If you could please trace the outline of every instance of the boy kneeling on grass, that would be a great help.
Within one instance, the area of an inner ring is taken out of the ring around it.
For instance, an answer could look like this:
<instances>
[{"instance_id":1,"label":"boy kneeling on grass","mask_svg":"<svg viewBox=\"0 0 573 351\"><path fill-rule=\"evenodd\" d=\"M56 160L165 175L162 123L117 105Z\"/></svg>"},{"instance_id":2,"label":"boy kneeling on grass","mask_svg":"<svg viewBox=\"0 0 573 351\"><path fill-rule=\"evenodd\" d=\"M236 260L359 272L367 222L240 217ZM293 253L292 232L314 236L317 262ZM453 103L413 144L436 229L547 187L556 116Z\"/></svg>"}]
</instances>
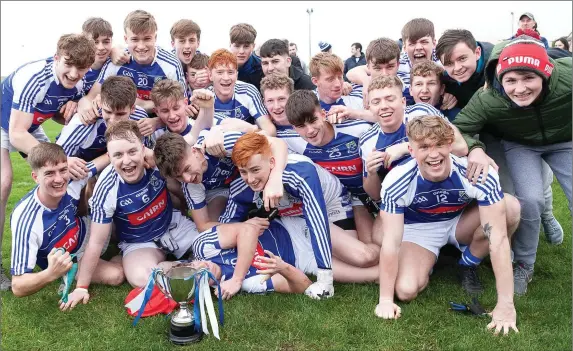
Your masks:
<instances>
[{"instance_id":1,"label":"boy kneeling on grass","mask_svg":"<svg viewBox=\"0 0 573 351\"><path fill-rule=\"evenodd\" d=\"M28 160L32 169L32 177L38 185L32 190L16 205L11 217L12 243L11 269L13 294L19 297L32 295L53 281L65 275L73 267L72 254L76 256L80 264L89 236L90 218L77 216L77 208L81 191L90 177L94 176L99 170L106 166L107 162L98 160L86 164L89 174L86 178L71 182L67 161L67 157L62 147L53 143L41 142L30 150ZM111 285L121 285L125 279L122 267L115 258L110 261L98 260L92 278L93 282ZM34 273L36 264L43 270Z\"/></svg>"}]
</instances>

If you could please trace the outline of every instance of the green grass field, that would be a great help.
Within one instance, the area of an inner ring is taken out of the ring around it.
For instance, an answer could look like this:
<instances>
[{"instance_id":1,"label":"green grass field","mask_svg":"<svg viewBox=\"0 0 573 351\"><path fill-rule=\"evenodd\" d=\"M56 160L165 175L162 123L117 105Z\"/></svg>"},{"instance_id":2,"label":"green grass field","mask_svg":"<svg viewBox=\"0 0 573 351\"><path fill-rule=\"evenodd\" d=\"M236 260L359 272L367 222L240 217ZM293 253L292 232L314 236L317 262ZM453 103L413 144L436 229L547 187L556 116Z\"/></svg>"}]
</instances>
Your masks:
<instances>
[{"instance_id":1,"label":"green grass field","mask_svg":"<svg viewBox=\"0 0 573 351\"><path fill-rule=\"evenodd\" d=\"M58 280L30 298L16 298L10 293L2 293L2 350L263 350L537 350L571 350L572 283L571 260L571 217L566 205L566 199L556 182L554 186L555 215L565 229L565 243L557 247L548 245L543 237L540 242L534 279L526 296L515 298L520 333L498 338L485 330L489 320L448 311L448 301L469 302L459 286L453 267L447 266L435 270L429 286L413 303L401 304L403 317L396 321L384 321L375 317L373 313L378 294L378 285L336 284L334 297L324 301L314 301L302 295L237 296L225 304L225 325L221 331L221 341L206 336L199 344L183 347L172 346L166 339L168 320L161 316L142 319L136 328L123 307L124 298L131 289L127 284L117 288L92 286L90 304L80 306L67 314L58 310ZM14 152L12 159L15 175L7 213L11 213L13 207L33 186L29 166ZM492 267L486 262L479 270L487 292L479 299L486 309L491 310L495 304L495 289ZM4 267L10 267L10 236L9 223L5 224L2 250ZM53 141L59 130L59 126L50 121L43 125Z\"/></svg>"}]
</instances>

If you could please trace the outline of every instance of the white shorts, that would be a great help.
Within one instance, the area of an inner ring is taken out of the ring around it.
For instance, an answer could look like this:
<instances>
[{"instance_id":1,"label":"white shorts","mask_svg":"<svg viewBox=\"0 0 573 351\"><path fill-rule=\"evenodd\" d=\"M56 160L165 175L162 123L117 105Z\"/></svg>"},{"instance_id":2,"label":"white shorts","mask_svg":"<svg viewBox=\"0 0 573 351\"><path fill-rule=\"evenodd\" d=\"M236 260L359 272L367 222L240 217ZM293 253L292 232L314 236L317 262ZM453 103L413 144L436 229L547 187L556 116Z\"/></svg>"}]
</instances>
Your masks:
<instances>
[{"instance_id":1,"label":"white shorts","mask_svg":"<svg viewBox=\"0 0 573 351\"><path fill-rule=\"evenodd\" d=\"M0 132L0 143L1 148L6 149L10 152L20 151L17 149L10 143L9 137L9 133L2 128ZM31 134L34 138L40 142L51 142L40 125L35 131L34 130Z\"/></svg>"},{"instance_id":2,"label":"white shorts","mask_svg":"<svg viewBox=\"0 0 573 351\"><path fill-rule=\"evenodd\" d=\"M343 192L345 193L331 200L326 203L327 210L327 214L329 223L333 223L337 221L342 220L349 218L353 218L352 200L348 191Z\"/></svg>"},{"instance_id":3,"label":"white shorts","mask_svg":"<svg viewBox=\"0 0 573 351\"><path fill-rule=\"evenodd\" d=\"M282 217L279 221L289 233L292 243L296 261L295 267L307 274L317 275L317 269L318 269L310 237L309 230L304 219L300 217Z\"/></svg>"},{"instance_id":4,"label":"white shorts","mask_svg":"<svg viewBox=\"0 0 573 351\"><path fill-rule=\"evenodd\" d=\"M205 201L207 204L217 197L221 197L228 198L229 196L229 188L227 187L222 187L218 188L212 189L206 191L205 196Z\"/></svg>"},{"instance_id":5,"label":"white shorts","mask_svg":"<svg viewBox=\"0 0 573 351\"><path fill-rule=\"evenodd\" d=\"M180 211L174 210L173 213L171 222L168 229L173 239L177 244L179 248L172 253L179 259L187 252L199 235L199 233L194 223L186 217L182 215ZM161 249L153 240L148 242L140 243L131 243L121 242L117 245L122 251L123 257L138 249L151 248Z\"/></svg>"},{"instance_id":6,"label":"white shorts","mask_svg":"<svg viewBox=\"0 0 573 351\"><path fill-rule=\"evenodd\" d=\"M352 207L360 206L364 206L364 204L357 196L353 195L351 195L351 203Z\"/></svg>"},{"instance_id":7,"label":"white shorts","mask_svg":"<svg viewBox=\"0 0 573 351\"><path fill-rule=\"evenodd\" d=\"M84 254L88 244L90 236L90 225L91 221L89 216L84 216L79 218L82 220L85 226L86 230L86 234L84 239L80 247L76 253L76 258L77 256L78 261L80 261ZM102 248L100 255L101 256L105 253L108 247L110 241L111 235L108 235L108 237L105 243Z\"/></svg>"},{"instance_id":8,"label":"white shorts","mask_svg":"<svg viewBox=\"0 0 573 351\"><path fill-rule=\"evenodd\" d=\"M404 224L404 232L402 241L412 242L432 252L437 257L438 257L440 249L448 243L453 245L460 249L460 246L455 237L456 228L461 216L461 214L454 218L446 221L427 223Z\"/></svg>"}]
</instances>

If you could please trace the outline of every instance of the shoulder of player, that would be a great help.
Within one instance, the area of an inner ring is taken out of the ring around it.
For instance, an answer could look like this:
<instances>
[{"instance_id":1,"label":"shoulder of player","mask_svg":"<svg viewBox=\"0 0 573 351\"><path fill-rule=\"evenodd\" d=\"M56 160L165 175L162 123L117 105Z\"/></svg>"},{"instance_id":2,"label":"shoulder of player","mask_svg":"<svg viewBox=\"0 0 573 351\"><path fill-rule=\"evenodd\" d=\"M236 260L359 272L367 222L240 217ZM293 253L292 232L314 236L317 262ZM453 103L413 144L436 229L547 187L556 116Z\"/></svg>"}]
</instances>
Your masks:
<instances>
[{"instance_id":1,"label":"shoulder of player","mask_svg":"<svg viewBox=\"0 0 573 351\"><path fill-rule=\"evenodd\" d=\"M237 80L235 84L235 93L240 94L256 95L260 95L260 94L256 87L252 84Z\"/></svg>"},{"instance_id":2,"label":"shoulder of player","mask_svg":"<svg viewBox=\"0 0 573 351\"><path fill-rule=\"evenodd\" d=\"M94 189L94 194L98 187L111 187L115 186L120 182L120 178L113 165L110 164L102 170L99 176Z\"/></svg>"},{"instance_id":3,"label":"shoulder of player","mask_svg":"<svg viewBox=\"0 0 573 351\"><path fill-rule=\"evenodd\" d=\"M181 64L179 60L176 55L171 52L164 49L158 46L156 47L157 53L157 62L164 62L169 64L177 68L181 66Z\"/></svg>"},{"instance_id":4,"label":"shoulder of player","mask_svg":"<svg viewBox=\"0 0 573 351\"><path fill-rule=\"evenodd\" d=\"M14 207L12 214L13 218L19 217L31 211L35 211L39 207L41 207L41 204L39 204L34 195L38 187L36 186L26 194L23 198L18 201Z\"/></svg>"},{"instance_id":5,"label":"shoulder of player","mask_svg":"<svg viewBox=\"0 0 573 351\"><path fill-rule=\"evenodd\" d=\"M368 130L367 130L360 136L359 140L359 144L361 145L365 143L369 140L376 137L380 132L380 127L378 123L374 123L374 124L370 126Z\"/></svg>"},{"instance_id":6,"label":"shoulder of player","mask_svg":"<svg viewBox=\"0 0 573 351\"><path fill-rule=\"evenodd\" d=\"M148 114L143 107L136 105L134 111L130 116L129 118L133 120L138 120L143 119L148 117Z\"/></svg>"},{"instance_id":7,"label":"shoulder of player","mask_svg":"<svg viewBox=\"0 0 573 351\"><path fill-rule=\"evenodd\" d=\"M316 173L315 164L309 157L299 154L291 154L293 153L287 155L287 162L284 173L290 173L295 174L302 175L306 174L310 172L312 173Z\"/></svg>"},{"instance_id":8,"label":"shoulder of player","mask_svg":"<svg viewBox=\"0 0 573 351\"><path fill-rule=\"evenodd\" d=\"M16 70L12 78L12 85L16 84L28 89L37 89L50 84L54 80L54 76L52 68L53 60L48 59L42 60L34 61L24 65Z\"/></svg>"},{"instance_id":9,"label":"shoulder of player","mask_svg":"<svg viewBox=\"0 0 573 351\"><path fill-rule=\"evenodd\" d=\"M391 189L389 188L394 188L407 189L404 185L408 184L415 178L418 173L418 167L417 163L415 159L411 158L411 159L394 167L386 176L382 184L382 188Z\"/></svg>"},{"instance_id":10,"label":"shoulder of player","mask_svg":"<svg viewBox=\"0 0 573 351\"><path fill-rule=\"evenodd\" d=\"M445 118L441 111L429 104L425 103L416 103L418 104L411 105L406 107L404 115L404 122L406 123L413 118L429 115L433 115Z\"/></svg>"},{"instance_id":11,"label":"shoulder of player","mask_svg":"<svg viewBox=\"0 0 573 351\"><path fill-rule=\"evenodd\" d=\"M238 177L230 183L229 192L229 197L231 198L235 198L249 188L248 184L240 177Z\"/></svg>"},{"instance_id":12,"label":"shoulder of player","mask_svg":"<svg viewBox=\"0 0 573 351\"><path fill-rule=\"evenodd\" d=\"M465 176L467 171L468 163L467 157L460 157L450 154L450 157L452 161L452 171L457 173L463 184L466 189L471 188L477 188L482 191L487 192L494 190L499 186L499 179L497 171L490 166L485 184L481 183L483 179L483 175L480 175L476 184L472 184Z\"/></svg>"}]
</instances>

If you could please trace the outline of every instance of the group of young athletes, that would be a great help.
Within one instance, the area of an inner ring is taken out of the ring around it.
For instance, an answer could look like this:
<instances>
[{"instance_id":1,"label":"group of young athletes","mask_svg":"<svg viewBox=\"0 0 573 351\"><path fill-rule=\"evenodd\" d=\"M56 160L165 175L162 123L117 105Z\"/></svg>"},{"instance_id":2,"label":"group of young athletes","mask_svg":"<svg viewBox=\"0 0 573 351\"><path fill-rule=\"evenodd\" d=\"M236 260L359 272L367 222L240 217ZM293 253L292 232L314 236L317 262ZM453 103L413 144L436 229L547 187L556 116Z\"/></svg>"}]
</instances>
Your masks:
<instances>
[{"instance_id":1,"label":"group of young athletes","mask_svg":"<svg viewBox=\"0 0 573 351\"><path fill-rule=\"evenodd\" d=\"M112 47L113 31L108 21L95 17L85 21L80 34L61 35L54 56L22 65L2 82L1 129L1 200L0 227L4 227L6 205L12 185L11 152L17 151L29 162L36 187L20 200L10 215L11 241L11 289L16 296L29 296L63 276L78 262L75 287L60 308L65 311L88 301L90 284L145 286L153 268L169 269L177 260L193 260L194 267L207 267L220 282L225 300L240 292L303 293L315 299L334 297L334 282L379 282L379 301L372 301L374 314L387 320L401 317L397 301L412 301L427 286L441 248L450 243L462 252L457 264L462 289L475 296L484 290L478 275L480 262L489 255L496 279L497 301L488 329L517 331L514 293L524 295L532 278L541 222L548 241L560 245L564 233L551 211L553 173L557 178L571 206L572 56L548 52L529 14L522 15L524 24L513 38L494 45L478 41L465 29L446 30L437 41L432 22L423 18L411 19L402 29L403 50L396 41L383 37L371 41L366 50L366 65L355 67L346 74L352 84L343 80L343 60L329 52L318 52L309 63L309 76L299 66L295 44L277 38L264 42L257 57L253 51L257 32L245 22L230 28L230 50L218 49L209 56L198 51L202 31L194 21L183 19L171 26L172 51L156 46L157 24L151 13L137 9L126 16L123 31L126 48ZM54 143L49 141L41 125L50 118L64 125ZM111 242L121 253L108 261L100 258ZM10 282L3 276L4 289Z\"/></svg>"}]
</instances>

